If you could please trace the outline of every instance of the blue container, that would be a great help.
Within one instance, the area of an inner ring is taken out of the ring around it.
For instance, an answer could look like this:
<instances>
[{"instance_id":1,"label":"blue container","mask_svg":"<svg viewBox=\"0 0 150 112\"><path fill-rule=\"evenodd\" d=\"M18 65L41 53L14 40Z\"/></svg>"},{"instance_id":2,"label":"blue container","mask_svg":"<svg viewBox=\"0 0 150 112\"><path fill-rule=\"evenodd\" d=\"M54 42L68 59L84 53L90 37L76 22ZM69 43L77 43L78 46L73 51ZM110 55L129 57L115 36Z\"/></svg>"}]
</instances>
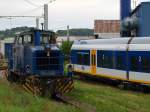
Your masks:
<instances>
[{"instance_id":1,"label":"blue container","mask_svg":"<svg viewBox=\"0 0 150 112\"><path fill-rule=\"evenodd\" d=\"M127 17L129 17L131 12L131 0L120 0L120 19L123 20Z\"/></svg>"},{"instance_id":2,"label":"blue container","mask_svg":"<svg viewBox=\"0 0 150 112\"><path fill-rule=\"evenodd\" d=\"M12 69L13 67L13 43L5 43L5 56L8 60L9 69Z\"/></svg>"}]
</instances>

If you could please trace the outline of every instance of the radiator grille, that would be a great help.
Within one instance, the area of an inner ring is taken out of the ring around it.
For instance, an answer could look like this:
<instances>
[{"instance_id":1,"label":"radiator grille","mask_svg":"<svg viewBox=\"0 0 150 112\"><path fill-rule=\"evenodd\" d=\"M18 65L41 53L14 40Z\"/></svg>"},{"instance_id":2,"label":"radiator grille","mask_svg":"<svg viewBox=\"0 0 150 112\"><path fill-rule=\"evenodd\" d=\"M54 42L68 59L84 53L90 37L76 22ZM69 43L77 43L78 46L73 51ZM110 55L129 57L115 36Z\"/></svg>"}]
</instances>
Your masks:
<instances>
[{"instance_id":1,"label":"radiator grille","mask_svg":"<svg viewBox=\"0 0 150 112\"><path fill-rule=\"evenodd\" d=\"M60 62L59 64L60 54L59 52L54 52L54 51L50 53L50 56L47 56L47 53L43 51L37 51L36 54L35 58L36 57L35 61L36 59L36 69L39 70L58 70L59 68Z\"/></svg>"}]
</instances>

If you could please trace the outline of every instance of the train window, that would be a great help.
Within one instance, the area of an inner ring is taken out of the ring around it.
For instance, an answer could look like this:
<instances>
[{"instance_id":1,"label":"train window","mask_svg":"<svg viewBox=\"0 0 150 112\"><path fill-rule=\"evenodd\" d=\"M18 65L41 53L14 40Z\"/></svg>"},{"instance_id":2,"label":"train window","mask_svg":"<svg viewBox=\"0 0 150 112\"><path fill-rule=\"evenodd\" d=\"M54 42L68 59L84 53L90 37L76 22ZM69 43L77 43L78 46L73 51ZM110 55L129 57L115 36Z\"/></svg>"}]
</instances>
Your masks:
<instances>
[{"instance_id":1,"label":"train window","mask_svg":"<svg viewBox=\"0 0 150 112\"><path fill-rule=\"evenodd\" d=\"M103 66L103 67L108 68L112 68L113 66L113 60L112 56L105 55L105 57L103 61L104 61Z\"/></svg>"},{"instance_id":2,"label":"train window","mask_svg":"<svg viewBox=\"0 0 150 112\"><path fill-rule=\"evenodd\" d=\"M139 67L139 57L135 56L132 56L130 59L131 65L130 66L132 71L138 71Z\"/></svg>"},{"instance_id":3,"label":"train window","mask_svg":"<svg viewBox=\"0 0 150 112\"><path fill-rule=\"evenodd\" d=\"M83 57L81 53L77 53L77 64L82 65L83 59Z\"/></svg>"},{"instance_id":4,"label":"train window","mask_svg":"<svg viewBox=\"0 0 150 112\"><path fill-rule=\"evenodd\" d=\"M141 67L143 72L148 72L149 74L150 70L150 58L146 57L141 57Z\"/></svg>"},{"instance_id":5,"label":"train window","mask_svg":"<svg viewBox=\"0 0 150 112\"><path fill-rule=\"evenodd\" d=\"M82 65L90 65L90 55L87 53L77 53L77 64Z\"/></svg>"},{"instance_id":6,"label":"train window","mask_svg":"<svg viewBox=\"0 0 150 112\"><path fill-rule=\"evenodd\" d=\"M102 55L98 55L97 58L97 65L98 67L102 67L103 63L103 56Z\"/></svg>"},{"instance_id":7,"label":"train window","mask_svg":"<svg viewBox=\"0 0 150 112\"><path fill-rule=\"evenodd\" d=\"M82 64L86 65L90 65L90 58L89 54L84 54L83 57L84 63Z\"/></svg>"},{"instance_id":8,"label":"train window","mask_svg":"<svg viewBox=\"0 0 150 112\"><path fill-rule=\"evenodd\" d=\"M106 55L105 53L103 54L98 56L97 59L98 60L97 63L98 67L111 68L113 68L113 56L111 55Z\"/></svg>"},{"instance_id":9,"label":"train window","mask_svg":"<svg viewBox=\"0 0 150 112\"><path fill-rule=\"evenodd\" d=\"M116 59L116 69L121 69L121 70L125 69L124 66L125 68L123 61L123 57L121 56L117 56Z\"/></svg>"}]
</instances>

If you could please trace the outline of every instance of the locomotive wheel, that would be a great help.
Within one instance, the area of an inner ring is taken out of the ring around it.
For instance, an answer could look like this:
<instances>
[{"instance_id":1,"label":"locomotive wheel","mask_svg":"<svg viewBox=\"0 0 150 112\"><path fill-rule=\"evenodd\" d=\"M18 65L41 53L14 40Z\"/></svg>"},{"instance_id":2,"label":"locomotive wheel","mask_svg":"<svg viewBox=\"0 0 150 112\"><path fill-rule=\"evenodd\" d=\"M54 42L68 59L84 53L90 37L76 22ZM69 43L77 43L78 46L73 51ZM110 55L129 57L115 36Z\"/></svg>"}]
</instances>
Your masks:
<instances>
[{"instance_id":1,"label":"locomotive wheel","mask_svg":"<svg viewBox=\"0 0 150 112\"><path fill-rule=\"evenodd\" d=\"M53 81L49 81L43 80L41 78L40 83L42 89L41 92L41 96L50 98L54 95L52 94L55 94L54 89L55 88L54 85L54 81L52 80Z\"/></svg>"},{"instance_id":2,"label":"locomotive wheel","mask_svg":"<svg viewBox=\"0 0 150 112\"><path fill-rule=\"evenodd\" d=\"M43 93L45 98L46 97L51 98L52 96L52 92L50 88L51 87L46 86L48 87L45 87Z\"/></svg>"},{"instance_id":3,"label":"locomotive wheel","mask_svg":"<svg viewBox=\"0 0 150 112\"><path fill-rule=\"evenodd\" d=\"M9 71L8 75L8 79L7 77L8 81L10 81L11 83L15 82L15 79L13 75L13 72Z\"/></svg>"}]
</instances>

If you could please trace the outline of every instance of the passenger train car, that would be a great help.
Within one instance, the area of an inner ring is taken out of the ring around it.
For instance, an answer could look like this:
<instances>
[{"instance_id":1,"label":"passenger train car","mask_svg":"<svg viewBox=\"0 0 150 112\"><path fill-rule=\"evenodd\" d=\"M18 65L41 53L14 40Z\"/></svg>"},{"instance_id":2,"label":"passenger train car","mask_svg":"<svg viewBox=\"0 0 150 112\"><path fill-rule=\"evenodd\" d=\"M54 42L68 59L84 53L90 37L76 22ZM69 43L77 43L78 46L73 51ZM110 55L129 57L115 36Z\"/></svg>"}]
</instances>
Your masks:
<instances>
[{"instance_id":1,"label":"passenger train car","mask_svg":"<svg viewBox=\"0 0 150 112\"><path fill-rule=\"evenodd\" d=\"M149 85L150 83L150 38L146 37L138 38L131 37L133 38L119 38L107 39L87 40L83 40L74 42L73 47L72 45L71 60L73 65L73 69L74 73L81 73L85 75L93 76L99 76L103 78L120 81L123 82L129 82L142 85Z\"/></svg>"}]
</instances>

